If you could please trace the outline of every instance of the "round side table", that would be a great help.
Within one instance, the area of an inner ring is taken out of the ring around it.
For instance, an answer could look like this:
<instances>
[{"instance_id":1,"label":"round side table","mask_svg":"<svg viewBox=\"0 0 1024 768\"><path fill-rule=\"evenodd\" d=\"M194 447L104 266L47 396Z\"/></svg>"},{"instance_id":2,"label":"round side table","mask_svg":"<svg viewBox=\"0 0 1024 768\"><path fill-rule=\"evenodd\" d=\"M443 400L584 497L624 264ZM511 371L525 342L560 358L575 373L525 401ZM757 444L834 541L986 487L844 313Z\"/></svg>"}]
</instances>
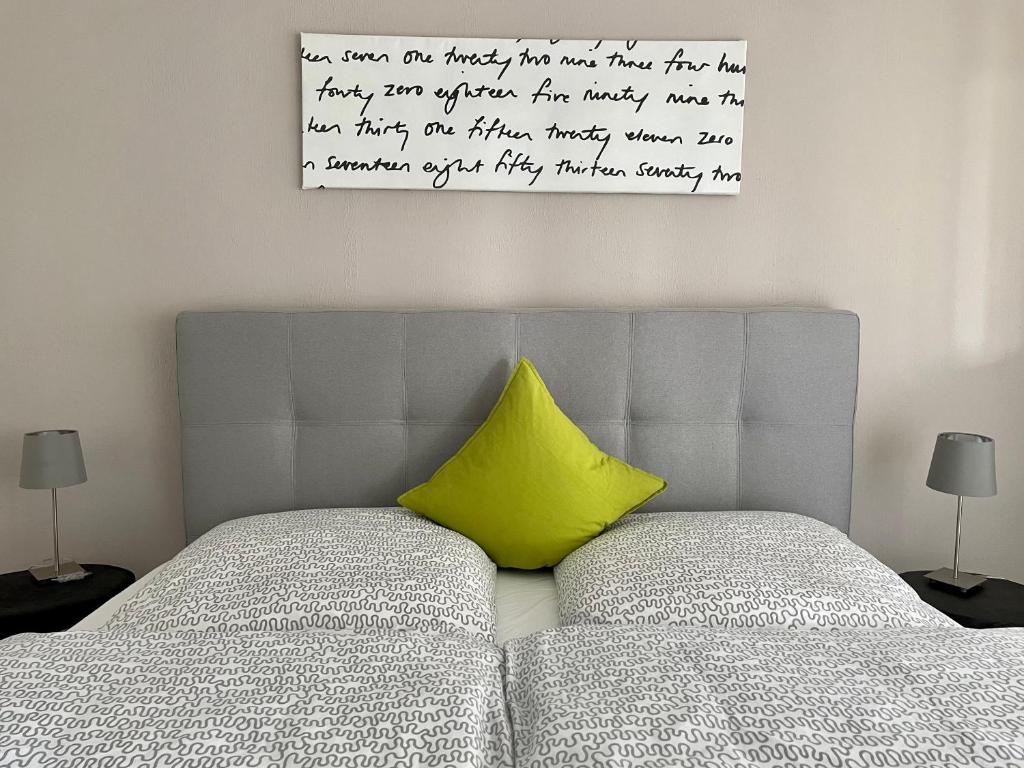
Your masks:
<instances>
[{"instance_id":1,"label":"round side table","mask_svg":"<svg viewBox=\"0 0 1024 768\"><path fill-rule=\"evenodd\" d=\"M1024 585L1004 579L989 578L977 590L965 595L935 585L923 576L928 571L913 571L899 574L918 594L927 603L964 626L974 628L1024 627Z\"/></svg>"},{"instance_id":2,"label":"round side table","mask_svg":"<svg viewBox=\"0 0 1024 768\"><path fill-rule=\"evenodd\" d=\"M97 564L86 564L82 566L90 574L83 579L68 582L36 581L27 570L0 575L0 639L16 634L28 632L52 632L66 630L135 581L135 576L130 570L114 566Z\"/></svg>"}]
</instances>

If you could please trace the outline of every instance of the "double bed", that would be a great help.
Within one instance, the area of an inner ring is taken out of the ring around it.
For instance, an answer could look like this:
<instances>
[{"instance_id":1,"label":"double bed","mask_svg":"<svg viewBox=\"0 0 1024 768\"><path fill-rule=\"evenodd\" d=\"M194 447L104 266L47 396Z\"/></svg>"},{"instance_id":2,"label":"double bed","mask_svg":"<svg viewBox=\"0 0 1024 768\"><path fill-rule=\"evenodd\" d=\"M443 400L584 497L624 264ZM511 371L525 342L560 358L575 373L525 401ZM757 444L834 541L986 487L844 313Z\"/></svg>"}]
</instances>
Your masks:
<instances>
[{"instance_id":1,"label":"double bed","mask_svg":"<svg viewBox=\"0 0 1024 768\"><path fill-rule=\"evenodd\" d=\"M182 314L177 327L186 549L63 635L20 635L0 643L0 765L59 765L818 766L1024 766L1024 631L963 629L923 603L896 575L848 539L859 338L857 316L836 310L717 310L477 312L235 312ZM480 425L520 356L533 360L562 409L602 450L667 478L668 490L546 571L499 570L473 542L393 504L403 490L426 479Z\"/></svg>"}]
</instances>

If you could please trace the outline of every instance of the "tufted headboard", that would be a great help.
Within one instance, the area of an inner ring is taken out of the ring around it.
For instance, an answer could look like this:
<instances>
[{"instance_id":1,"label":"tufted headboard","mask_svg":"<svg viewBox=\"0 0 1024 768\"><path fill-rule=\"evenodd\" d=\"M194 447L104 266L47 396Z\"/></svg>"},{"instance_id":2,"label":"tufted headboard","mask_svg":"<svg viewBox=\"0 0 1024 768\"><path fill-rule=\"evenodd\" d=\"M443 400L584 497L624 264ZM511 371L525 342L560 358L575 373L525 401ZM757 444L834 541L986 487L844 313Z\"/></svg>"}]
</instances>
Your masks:
<instances>
[{"instance_id":1,"label":"tufted headboard","mask_svg":"<svg viewBox=\"0 0 1024 768\"><path fill-rule=\"evenodd\" d=\"M670 486L646 510L774 509L814 516L848 532L851 495L853 425L858 375L859 321L855 314L839 311L784 309L636 311L414 311L184 312L176 322L185 519L189 542L220 522L244 515L298 508L393 505L400 492L424 480L473 433L495 402L516 359L525 355L536 365L559 405L603 450L666 478Z\"/></svg>"}]
</instances>

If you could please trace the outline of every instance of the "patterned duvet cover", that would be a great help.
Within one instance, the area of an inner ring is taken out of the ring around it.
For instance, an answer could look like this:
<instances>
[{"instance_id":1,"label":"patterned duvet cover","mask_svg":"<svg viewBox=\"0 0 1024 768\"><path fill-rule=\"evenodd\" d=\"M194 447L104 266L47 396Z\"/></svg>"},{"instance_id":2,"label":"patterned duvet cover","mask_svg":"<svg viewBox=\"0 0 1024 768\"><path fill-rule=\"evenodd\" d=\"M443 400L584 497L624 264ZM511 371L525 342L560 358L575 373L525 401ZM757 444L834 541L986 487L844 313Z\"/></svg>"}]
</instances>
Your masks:
<instances>
[{"instance_id":1,"label":"patterned duvet cover","mask_svg":"<svg viewBox=\"0 0 1024 768\"><path fill-rule=\"evenodd\" d=\"M1024 765L1024 629L980 630L944 628L857 630L716 630L689 628L578 626L554 630L511 641L507 646L507 691L517 766L592 766L688 768L966 768L1019 768Z\"/></svg>"},{"instance_id":2,"label":"patterned duvet cover","mask_svg":"<svg viewBox=\"0 0 1024 768\"><path fill-rule=\"evenodd\" d=\"M110 632L75 632L56 635L19 635L0 644L0 767L102 768L156 766L163 768L320 768L324 766L510 766L510 744L502 690L500 649L473 637L380 633L371 635L317 632L225 634L126 634Z\"/></svg>"}]
</instances>

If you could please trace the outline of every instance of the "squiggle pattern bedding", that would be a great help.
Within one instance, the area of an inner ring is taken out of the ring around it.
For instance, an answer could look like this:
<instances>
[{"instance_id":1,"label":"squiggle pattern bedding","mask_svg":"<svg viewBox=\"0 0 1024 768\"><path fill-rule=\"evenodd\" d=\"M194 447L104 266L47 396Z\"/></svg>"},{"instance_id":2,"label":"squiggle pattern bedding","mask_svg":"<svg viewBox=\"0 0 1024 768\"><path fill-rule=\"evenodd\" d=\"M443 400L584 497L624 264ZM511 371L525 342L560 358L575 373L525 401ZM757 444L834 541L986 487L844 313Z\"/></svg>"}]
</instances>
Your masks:
<instances>
[{"instance_id":1,"label":"squiggle pattern bedding","mask_svg":"<svg viewBox=\"0 0 1024 768\"><path fill-rule=\"evenodd\" d=\"M1024 630L913 629L853 630L715 630L684 628L576 626L539 633L507 644L507 688L517 766L688 768L786 768L817 766L831 768L1017 768L1024 765Z\"/></svg>"},{"instance_id":2,"label":"squiggle pattern bedding","mask_svg":"<svg viewBox=\"0 0 1024 768\"><path fill-rule=\"evenodd\" d=\"M366 766L510 766L510 745L501 684L501 651L470 636L419 636L406 632L359 635L316 632L236 635L183 633L131 635L75 632L58 635L19 635L0 644L0 766L172 766L192 768Z\"/></svg>"},{"instance_id":3,"label":"squiggle pattern bedding","mask_svg":"<svg viewBox=\"0 0 1024 768\"><path fill-rule=\"evenodd\" d=\"M398 629L437 633L466 632L493 640L495 566L473 541L402 508L304 510L241 518L217 526L175 557L147 587L125 603L103 628L118 631L286 631L316 629L368 631Z\"/></svg>"},{"instance_id":4,"label":"squiggle pattern bedding","mask_svg":"<svg viewBox=\"0 0 1024 768\"><path fill-rule=\"evenodd\" d=\"M875 627L957 626L954 622L922 601L902 579L836 529L812 518L781 512L670 512L632 514L612 525L606 532L566 557L555 569L562 623L662 624L715 627Z\"/></svg>"}]
</instances>

